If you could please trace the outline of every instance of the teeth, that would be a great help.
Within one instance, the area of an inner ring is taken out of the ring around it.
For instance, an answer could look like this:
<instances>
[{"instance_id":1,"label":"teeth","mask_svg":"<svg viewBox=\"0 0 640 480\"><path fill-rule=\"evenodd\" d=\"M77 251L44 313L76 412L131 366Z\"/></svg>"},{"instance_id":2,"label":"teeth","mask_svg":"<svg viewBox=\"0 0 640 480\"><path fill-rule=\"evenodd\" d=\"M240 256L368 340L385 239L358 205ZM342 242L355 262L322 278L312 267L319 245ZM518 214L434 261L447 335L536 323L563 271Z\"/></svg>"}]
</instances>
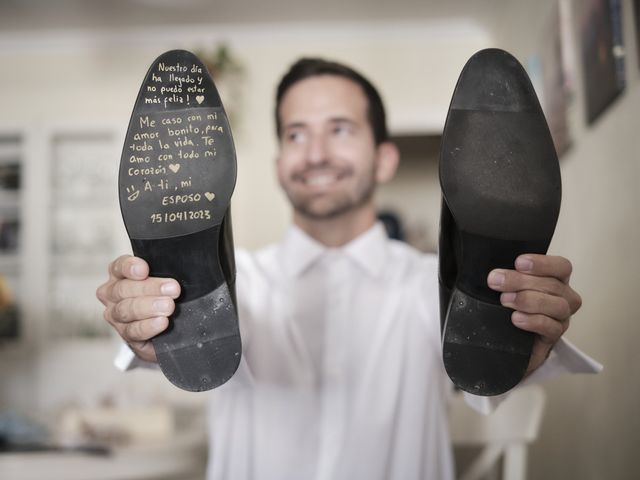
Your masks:
<instances>
[{"instance_id":1,"label":"teeth","mask_svg":"<svg viewBox=\"0 0 640 480\"><path fill-rule=\"evenodd\" d=\"M336 177L333 175L316 175L306 179L307 185L312 186L325 186L330 184L336 181Z\"/></svg>"}]
</instances>

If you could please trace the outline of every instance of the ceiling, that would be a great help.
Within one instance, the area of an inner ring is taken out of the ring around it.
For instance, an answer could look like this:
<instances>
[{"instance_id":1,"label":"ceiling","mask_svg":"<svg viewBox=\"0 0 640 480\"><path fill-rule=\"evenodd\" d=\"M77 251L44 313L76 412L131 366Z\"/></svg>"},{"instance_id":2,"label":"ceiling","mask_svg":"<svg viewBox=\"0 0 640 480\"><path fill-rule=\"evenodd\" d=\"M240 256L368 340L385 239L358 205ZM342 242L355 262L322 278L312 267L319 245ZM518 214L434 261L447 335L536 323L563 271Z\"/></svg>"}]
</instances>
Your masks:
<instances>
[{"instance_id":1,"label":"ceiling","mask_svg":"<svg viewBox=\"0 0 640 480\"><path fill-rule=\"evenodd\" d=\"M190 24L245 24L301 22L340 22L445 20L454 18L474 21L488 28L493 25L493 17L508 0L275 0L39 0L0 0L0 32L54 31L71 29L94 30L105 30L134 27L156 27L166 25L186 26Z\"/></svg>"}]
</instances>

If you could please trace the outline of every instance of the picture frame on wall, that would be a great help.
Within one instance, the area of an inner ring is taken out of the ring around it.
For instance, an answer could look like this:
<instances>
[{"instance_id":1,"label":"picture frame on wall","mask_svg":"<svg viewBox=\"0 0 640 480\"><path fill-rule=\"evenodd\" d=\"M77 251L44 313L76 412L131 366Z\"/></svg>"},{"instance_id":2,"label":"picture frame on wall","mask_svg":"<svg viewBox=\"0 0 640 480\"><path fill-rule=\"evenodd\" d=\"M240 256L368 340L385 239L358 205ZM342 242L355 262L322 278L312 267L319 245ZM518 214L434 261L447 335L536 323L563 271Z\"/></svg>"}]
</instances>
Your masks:
<instances>
[{"instance_id":1,"label":"picture frame on wall","mask_svg":"<svg viewBox=\"0 0 640 480\"><path fill-rule=\"evenodd\" d=\"M640 69L640 0L634 0L633 5L633 11L634 19L636 34L636 48L638 60L638 65Z\"/></svg>"},{"instance_id":2,"label":"picture frame on wall","mask_svg":"<svg viewBox=\"0 0 640 480\"><path fill-rule=\"evenodd\" d=\"M573 99L574 89L574 60L572 56L574 51L571 33L570 0L558 0L549 18L542 38L539 44L539 77L538 81L541 92L541 101L558 156L562 156L570 147L572 143L572 134L570 126L569 106Z\"/></svg>"},{"instance_id":3,"label":"picture frame on wall","mask_svg":"<svg viewBox=\"0 0 640 480\"><path fill-rule=\"evenodd\" d=\"M624 58L621 15L621 0L589 0L583 17L581 34L583 67L585 88L587 123L591 126L625 89Z\"/></svg>"}]
</instances>

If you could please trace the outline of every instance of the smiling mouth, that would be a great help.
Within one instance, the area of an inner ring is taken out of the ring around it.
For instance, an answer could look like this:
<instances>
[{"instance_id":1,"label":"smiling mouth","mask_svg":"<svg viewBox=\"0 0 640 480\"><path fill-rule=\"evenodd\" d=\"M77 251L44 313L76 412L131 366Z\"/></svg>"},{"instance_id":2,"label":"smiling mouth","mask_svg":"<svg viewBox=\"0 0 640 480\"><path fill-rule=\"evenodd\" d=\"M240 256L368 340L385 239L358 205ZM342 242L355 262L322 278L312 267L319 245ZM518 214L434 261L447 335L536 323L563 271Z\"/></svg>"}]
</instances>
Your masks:
<instances>
[{"instance_id":1,"label":"smiling mouth","mask_svg":"<svg viewBox=\"0 0 640 480\"><path fill-rule=\"evenodd\" d=\"M339 172L331 171L333 172L321 171L307 171L296 176L299 181L306 186L319 189L329 187L337 183L347 176L347 172Z\"/></svg>"},{"instance_id":2,"label":"smiling mouth","mask_svg":"<svg viewBox=\"0 0 640 480\"><path fill-rule=\"evenodd\" d=\"M303 177L303 182L307 185L313 187L323 187L331 185L339 180L338 176L333 174L322 174L318 175L312 175L308 177Z\"/></svg>"}]
</instances>

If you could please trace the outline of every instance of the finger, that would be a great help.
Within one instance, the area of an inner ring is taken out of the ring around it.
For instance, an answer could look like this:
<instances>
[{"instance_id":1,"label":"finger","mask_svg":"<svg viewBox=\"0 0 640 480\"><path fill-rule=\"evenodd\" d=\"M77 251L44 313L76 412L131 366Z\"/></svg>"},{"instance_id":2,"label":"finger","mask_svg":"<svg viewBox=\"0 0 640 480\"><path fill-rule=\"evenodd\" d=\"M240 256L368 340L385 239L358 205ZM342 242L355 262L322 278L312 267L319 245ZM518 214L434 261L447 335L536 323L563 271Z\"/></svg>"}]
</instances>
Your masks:
<instances>
[{"instance_id":1,"label":"finger","mask_svg":"<svg viewBox=\"0 0 640 480\"><path fill-rule=\"evenodd\" d=\"M531 290L564 298L568 302L572 314L576 312L582 305L582 300L579 294L568 285L557 279L552 277L539 277L534 275L521 273L513 270L495 269L489 273L487 280L487 285L494 290L502 292L511 292L525 290Z\"/></svg>"},{"instance_id":2,"label":"finger","mask_svg":"<svg viewBox=\"0 0 640 480\"><path fill-rule=\"evenodd\" d=\"M512 313L512 323L519 328L539 335L540 341L551 346L556 343L568 328L568 321L564 322L560 322L554 319L544 315L533 314L528 314L517 311Z\"/></svg>"},{"instance_id":3,"label":"finger","mask_svg":"<svg viewBox=\"0 0 640 480\"><path fill-rule=\"evenodd\" d=\"M127 278L135 280L144 280L149 274L149 268L147 263L143 259L129 255L122 255L112 262L109 266L109 274L111 279L119 280L122 279Z\"/></svg>"},{"instance_id":4,"label":"finger","mask_svg":"<svg viewBox=\"0 0 640 480\"><path fill-rule=\"evenodd\" d=\"M112 325L125 342L129 344L139 357L149 361L155 361L155 351L152 346L150 347L145 346L148 340L159 334L167 328L169 321L167 317L157 317L141 320L137 320L127 323L115 321L110 313L114 310L113 306L105 310L105 317Z\"/></svg>"},{"instance_id":5,"label":"finger","mask_svg":"<svg viewBox=\"0 0 640 480\"><path fill-rule=\"evenodd\" d=\"M541 293L534 291L526 290L518 292L507 292L501 294L500 299L502 305L524 313L545 315L558 320L567 320L572 314L569 304L565 298Z\"/></svg>"},{"instance_id":6,"label":"finger","mask_svg":"<svg viewBox=\"0 0 640 480\"><path fill-rule=\"evenodd\" d=\"M147 341L159 334L167 328L169 321L167 317L155 317L150 319L135 321L126 324L120 332L121 336L127 343L142 342Z\"/></svg>"},{"instance_id":7,"label":"finger","mask_svg":"<svg viewBox=\"0 0 640 480\"><path fill-rule=\"evenodd\" d=\"M531 254L519 255L515 262L515 267L518 271L532 275L552 277L556 278L564 283L568 283L572 272L572 265L570 261L564 257L547 255Z\"/></svg>"},{"instance_id":8,"label":"finger","mask_svg":"<svg viewBox=\"0 0 640 480\"><path fill-rule=\"evenodd\" d=\"M580 295L576 292L573 289L569 288L569 293L568 297L566 297L570 306L571 312L573 314L575 313L581 308L582 304L582 299Z\"/></svg>"},{"instance_id":9,"label":"finger","mask_svg":"<svg viewBox=\"0 0 640 480\"><path fill-rule=\"evenodd\" d=\"M152 342L148 341L134 341L128 342L129 347L133 350L137 357L148 362L157 362L157 359L154 346L153 346Z\"/></svg>"},{"instance_id":10,"label":"finger","mask_svg":"<svg viewBox=\"0 0 640 480\"><path fill-rule=\"evenodd\" d=\"M110 301L119 302L124 299L146 296L166 296L176 299L180 293L180 286L178 282L172 279L167 278L149 277L144 280L133 280L125 279L110 283L107 288L107 297Z\"/></svg>"},{"instance_id":11,"label":"finger","mask_svg":"<svg viewBox=\"0 0 640 480\"><path fill-rule=\"evenodd\" d=\"M173 299L166 297L138 297L134 298L127 298L117 303L112 304L108 306L105 312L105 317L111 324L126 323L147 319L159 316L169 316L173 313L175 306Z\"/></svg>"},{"instance_id":12,"label":"finger","mask_svg":"<svg viewBox=\"0 0 640 480\"><path fill-rule=\"evenodd\" d=\"M532 290L547 294L562 297L566 295L571 288L561 281L553 277L541 277L529 274L525 274L514 270L498 269L494 269L488 274L487 283L489 287L497 291L506 292L515 292L525 290Z\"/></svg>"},{"instance_id":13,"label":"finger","mask_svg":"<svg viewBox=\"0 0 640 480\"><path fill-rule=\"evenodd\" d=\"M109 296L112 284L115 283L111 280L99 286L96 291L96 297L103 305L108 306L110 302L110 298Z\"/></svg>"}]
</instances>

